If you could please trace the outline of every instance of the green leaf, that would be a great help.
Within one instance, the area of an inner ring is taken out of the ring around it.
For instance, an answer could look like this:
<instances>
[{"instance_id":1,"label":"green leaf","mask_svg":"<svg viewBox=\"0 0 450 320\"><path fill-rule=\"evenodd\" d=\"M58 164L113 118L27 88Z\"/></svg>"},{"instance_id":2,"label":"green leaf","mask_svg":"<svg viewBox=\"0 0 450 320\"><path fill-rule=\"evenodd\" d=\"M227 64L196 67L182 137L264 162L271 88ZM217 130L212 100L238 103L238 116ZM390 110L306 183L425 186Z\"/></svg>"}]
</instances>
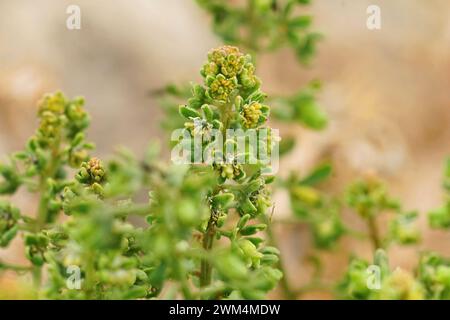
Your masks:
<instances>
[{"instance_id":1,"label":"green leaf","mask_svg":"<svg viewBox=\"0 0 450 320\"><path fill-rule=\"evenodd\" d=\"M311 16L300 16L292 19L288 22L288 26L289 28L298 29L303 29L309 27L311 24L312 20Z\"/></svg>"},{"instance_id":2,"label":"green leaf","mask_svg":"<svg viewBox=\"0 0 450 320\"><path fill-rule=\"evenodd\" d=\"M223 193L215 196L211 199L212 206L218 209L225 209L229 207L234 199L234 195L231 193Z\"/></svg>"},{"instance_id":3,"label":"green leaf","mask_svg":"<svg viewBox=\"0 0 450 320\"><path fill-rule=\"evenodd\" d=\"M214 114L212 110L209 105L205 104L201 107L201 108L205 116L205 117L208 121L212 121L213 119Z\"/></svg>"},{"instance_id":4,"label":"green leaf","mask_svg":"<svg viewBox=\"0 0 450 320\"><path fill-rule=\"evenodd\" d=\"M200 118L200 114L195 110L189 107L184 105L180 105L179 108L179 114L188 119L195 118Z\"/></svg>"},{"instance_id":5,"label":"green leaf","mask_svg":"<svg viewBox=\"0 0 450 320\"><path fill-rule=\"evenodd\" d=\"M328 123L328 118L326 113L322 110L320 108L314 101L312 101L303 105L302 105L299 111L298 119L306 126L312 129L320 130L326 127Z\"/></svg>"},{"instance_id":6,"label":"green leaf","mask_svg":"<svg viewBox=\"0 0 450 320\"><path fill-rule=\"evenodd\" d=\"M251 217L249 214L246 214L242 216L239 221L237 225L238 228L241 229L244 227Z\"/></svg>"},{"instance_id":7,"label":"green leaf","mask_svg":"<svg viewBox=\"0 0 450 320\"><path fill-rule=\"evenodd\" d=\"M264 224L256 224L258 225L253 225L245 227L240 230L240 234L247 236L248 235L253 235L258 232L263 230L266 229L267 226Z\"/></svg>"},{"instance_id":8,"label":"green leaf","mask_svg":"<svg viewBox=\"0 0 450 320\"><path fill-rule=\"evenodd\" d=\"M331 164L327 163L325 163L315 168L312 173L305 177L300 181L300 184L305 185L315 185L325 180L331 176L332 172L332 168Z\"/></svg>"},{"instance_id":9,"label":"green leaf","mask_svg":"<svg viewBox=\"0 0 450 320\"><path fill-rule=\"evenodd\" d=\"M281 156L286 154L290 152L294 147L296 142L294 137L286 137L281 140L279 144L279 152Z\"/></svg>"}]
</instances>

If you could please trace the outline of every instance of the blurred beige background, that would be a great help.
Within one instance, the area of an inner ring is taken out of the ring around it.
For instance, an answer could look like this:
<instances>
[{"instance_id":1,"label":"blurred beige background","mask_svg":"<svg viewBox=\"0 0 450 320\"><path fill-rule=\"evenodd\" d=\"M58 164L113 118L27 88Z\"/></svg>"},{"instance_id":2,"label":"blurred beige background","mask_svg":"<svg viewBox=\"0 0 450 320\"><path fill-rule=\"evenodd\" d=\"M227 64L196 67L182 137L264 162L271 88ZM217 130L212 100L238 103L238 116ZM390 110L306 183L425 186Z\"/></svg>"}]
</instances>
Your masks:
<instances>
[{"instance_id":1,"label":"blurred beige background","mask_svg":"<svg viewBox=\"0 0 450 320\"><path fill-rule=\"evenodd\" d=\"M440 185L444 160L450 152L450 2L446 0L358 0L316 0L308 10L315 16L314 27L326 36L319 46L319 53L312 65L306 69L298 65L293 54L287 49L260 57L257 70L267 92L292 93L314 78L321 79L324 85L319 100L330 115L330 126L325 132L315 133L296 126L280 129L297 134L300 144L281 164L282 175L292 169L305 171L319 159L325 157L334 159L336 172L329 186L330 192L341 192L344 186L362 172L371 169L378 171L388 182L393 194L404 200L405 208L420 210L425 239L418 248L393 248L390 253L392 266L412 268L418 251L427 248L449 254L450 235L443 232L429 231L426 226L425 212L441 203L442 196ZM152 138L166 140L159 126L163 114L148 92L169 82L200 80L198 72L208 50L221 43L209 29L209 17L190 0L136 0L130 1L108 0L0 0L0 154L4 155L21 147L36 126L35 115L37 100L43 93L60 89L69 96L84 95L93 120L90 131L90 139L97 142L97 155L107 155L118 145L125 145L139 153ZM282 248L287 257L290 280L299 284L307 279L308 275L305 259L309 252L309 240L306 229L290 227L283 231ZM341 273L351 252L370 258L370 245L363 242L345 238L337 252L321 254L326 262L325 276L332 280ZM371 3L381 6L382 30L371 31L366 28L366 9ZM82 29L70 31L66 27L66 8L70 3L81 6ZM276 194L277 203L275 217L280 218L289 214L287 195ZM364 230L364 226L346 212L353 227ZM32 199L20 198L23 206L32 206ZM0 252L14 258L14 249L8 253Z\"/></svg>"}]
</instances>

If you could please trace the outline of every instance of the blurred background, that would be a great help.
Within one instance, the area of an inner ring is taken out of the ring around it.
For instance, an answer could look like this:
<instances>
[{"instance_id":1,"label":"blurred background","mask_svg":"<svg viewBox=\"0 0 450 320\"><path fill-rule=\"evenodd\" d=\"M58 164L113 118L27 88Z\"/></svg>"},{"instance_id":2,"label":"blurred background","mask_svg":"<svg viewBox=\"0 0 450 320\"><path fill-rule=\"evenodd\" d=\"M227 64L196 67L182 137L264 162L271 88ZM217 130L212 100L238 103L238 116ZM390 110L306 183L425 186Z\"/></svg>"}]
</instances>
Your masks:
<instances>
[{"instance_id":1,"label":"blurred background","mask_svg":"<svg viewBox=\"0 0 450 320\"><path fill-rule=\"evenodd\" d=\"M406 209L420 210L420 222L424 233L422 244L414 247L393 247L389 252L392 266L411 269L417 259L417 253L426 248L450 255L450 234L427 228L425 213L442 203L441 179L444 160L450 153L450 3L444 0L359 0L315 0L308 10L314 17L314 29L325 35L318 47L318 53L309 67L301 67L288 49L260 56L257 72L264 84L264 91L288 94L296 91L313 79L320 79L324 86L317 99L331 118L327 130L315 132L296 126L280 129L295 135L300 140L294 151L284 158L280 166L281 176L293 169L303 173L323 158L332 159L335 171L331 182L325 187L338 195L348 183L367 170L377 170L388 183L393 194L402 200ZM88 138L97 143L97 156L107 156L118 146L125 145L137 153L142 153L151 139L167 141L166 135L160 127L163 115L157 102L150 93L170 82L200 81L199 69L206 58L206 52L221 43L210 29L210 17L191 0L136 0L130 1L108 0L0 0L0 152L2 156L21 148L36 126L36 103L44 93L62 90L69 97L83 95L93 119ZM281 246L290 281L299 286L308 279L312 271L307 261L311 246L307 228L282 224L274 230L281 236ZM319 253L324 262L324 278L332 281L341 275L351 254L371 258L370 243L345 238L335 251ZM381 6L382 30L369 31L366 26L366 9L371 3ZM66 9L71 3L81 7L81 30L67 30L66 25ZM290 215L288 196L282 192L275 195L276 206L273 219L283 219ZM11 249L0 252L0 256L12 261L22 255L20 244L15 242ZM34 208L34 200L21 193L17 198L22 207ZM364 230L364 224L349 216L346 221L356 229ZM327 298L326 293L313 293L307 297Z\"/></svg>"}]
</instances>

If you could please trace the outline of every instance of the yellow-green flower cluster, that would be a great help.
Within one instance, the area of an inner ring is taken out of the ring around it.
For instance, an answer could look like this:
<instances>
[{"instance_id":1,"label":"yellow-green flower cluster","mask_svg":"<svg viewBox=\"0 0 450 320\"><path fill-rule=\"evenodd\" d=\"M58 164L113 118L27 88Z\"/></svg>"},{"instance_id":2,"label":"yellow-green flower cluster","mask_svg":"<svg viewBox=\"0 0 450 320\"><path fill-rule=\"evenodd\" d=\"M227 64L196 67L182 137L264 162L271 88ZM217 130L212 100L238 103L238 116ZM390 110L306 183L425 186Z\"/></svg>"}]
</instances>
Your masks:
<instances>
[{"instance_id":1,"label":"yellow-green flower cluster","mask_svg":"<svg viewBox=\"0 0 450 320\"><path fill-rule=\"evenodd\" d=\"M76 168L80 166L81 162L85 161L89 158L87 150L93 147L84 141L84 135L83 131L88 127L90 119L84 108L84 99L80 98L76 98L72 100L67 99L61 92L56 92L58 93L45 95L38 105L38 116L40 120L40 124L35 136L30 140L29 145L35 150L38 148L47 149L51 151L54 156L57 152L57 149L64 149L67 153L67 157L61 153L60 155L65 158L71 167ZM69 144L69 148L65 147Z\"/></svg>"},{"instance_id":2,"label":"yellow-green flower cluster","mask_svg":"<svg viewBox=\"0 0 450 320\"><path fill-rule=\"evenodd\" d=\"M385 210L394 209L399 209L399 204L397 200L390 197L386 188L386 187L379 178L369 173L365 178L352 184L347 191L347 202L350 207L355 209L361 216L365 218L373 216Z\"/></svg>"},{"instance_id":3,"label":"yellow-green flower cluster","mask_svg":"<svg viewBox=\"0 0 450 320\"><path fill-rule=\"evenodd\" d=\"M104 182L106 177L105 171L101 162L98 158L92 158L87 162L83 162L80 171L77 173L76 178L79 182L87 185L100 184Z\"/></svg>"},{"instance_id":4,"label":"yellow-green flower cluster","mask_svg":"<svg viewBox=\"0 0 450 320\"><path fill-rule=\"evenodd\" d=\"M208 83L209 89L207 91L211 98L215 100L226 102L229 98L232 93L237 87L237 82L235 78L228 79L221 74L214 78L210 78Z\"/></svg>"},{"instance_id":5,"label":"yellow-green flower cluster","mask_svg":"<svg viewBox=\"0 0 450 320\"><path fill-rule=\"evenodd\" d=\"M220 181L224 181L227 179L233 180L237 180L241 179L245 177L245 173L243 170L242 165L241 165L237 163L225 163L223 164L216 164L214 165L218 171L219 175Z\"/></svg>"},{"instance_id":6,"label":"yellow-green flower cluster","mask_svg":"<svg viewBox=\"0 0 450 320\"><path fill-rule=\"evenodd\" d=\"M40 102L38 106L39 110L38 115L40 118L40 125L37 132L38 141L39 141L41 145L49 145L53 144L56 140L60 139L62 129L65 122L64 112L65 108L66 101L64 96L60 92L53 95L46 95Z\"/></svg>"},{"instance_id":7,"label":"yellow-green flower cluster","mask_svg":"<svg viewBox=\"0 0 450 320\"><path fill-rule=\"evenodd\" d=\"M262 104L258 102L253 102L243 106L241 113L243 123L245 128L255 128L266 121L268 116L269 107Z\"/></svg>"},{"instance_id":8,"label":"yellow-green flower cluster","mask_svg":"<svg viewBox=\"0 0 450 320\"><path fill-rule=\"evenodd\" d=\"M218 48L211 51L208 55L208 63L205 64L201 71L202 75L206 77L209 76L215 76L220 73L224 75L225 77L230 78L234 77L240 73L246 61L245 56L241 53L237 47L229 46L223 46Z\"/></svg>"},{"instance_id":9,"label":"yellow-green flower cluster","mask_svg":"<svg viewBox=\"0 0 450 320\"><path fill-rule=\"evenodd\" d=\"M201 74L205 79L205 83L207 87L205 95L212 100L224 103L231 102L234 91L248 92L258 87L260 82L254 74L254 67L251 62L251 57L240 52L238 48L230 46L224 46L211 51L208 56L208 62L202 67Z\"/></svg>"}]
</instances>

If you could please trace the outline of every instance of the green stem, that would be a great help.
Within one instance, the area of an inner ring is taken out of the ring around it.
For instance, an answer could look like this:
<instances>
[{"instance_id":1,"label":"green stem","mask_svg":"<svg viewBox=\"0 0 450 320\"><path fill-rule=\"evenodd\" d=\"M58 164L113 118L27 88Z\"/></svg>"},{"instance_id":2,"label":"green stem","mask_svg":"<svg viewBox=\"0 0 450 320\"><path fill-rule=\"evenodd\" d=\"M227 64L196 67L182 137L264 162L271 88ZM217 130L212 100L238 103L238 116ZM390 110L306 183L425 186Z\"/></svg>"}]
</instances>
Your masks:
<instances>
[{"instance_id":1,"label":"green stem","mask_svg":"<svg viewBox=\"0 0 450 320\"><path fill-rule=\"evenodd\" d=\"M285 299L290 300L296 300L296 294L291 287L289 282L287 278L287 273L284 267L283 259L280 253L279 259L277 265L278 269L283 272L283 276L280 281L280 285ZM275 234L273 232L271 224L267 216L264 215L262 219L265 224L267 225L266 230L267 239L268 245L274 247L279 248Z\"/></svg>"},{"instance_id":2,"label":"green stem","mask_svg":"<svg viewBox=\"0 0 450 320\"><path fill-rule=\"evenodd\" d=\"M85 276L84 287L83 285L86 295L87 299L92 299L94 290L95 282L95 269L94 260L95 258L91 252L87 252L85 258Z\"/></svg>"},{"instance_id":3,"label":"green stem","mask_svg":"<svg viewBox=\"0 0 450 320\"><path fill-rule=\"evenodd\" d=\"M39 288L41 283L42 273L41 267L39 266L33 266L32 271L32 275L33 283L36 288Z\"/></svg>"},{"instance_id":4,"label":"green stem","mask_svg":"<svg viewBox=\"0 0 450 320\"><path fill-rule=\"evenodd\" d=\"M38 233L44 228L47 222L48 208L49 197L47 187L47 179L55 176L57 168L59 161L59 154L58 156L60 141L59 139L55 144L52 150L51 155L51 160L48 166L43 174L41 175L39 183L40 197L36 220L34 231ZM34 266L32 271L34 287L38 288L41 286L42 271L40 266Z\"/></svg>"},{"instance_id":5,"label":"green stem","mask_svg":"<svg viewBox=\"0 0 450 320\"><path fill-rule=\"evenodd\" d=\"M211 250L213 246L213 242L216 235L216 224L219 213L212 210L210 218L208 222L207 228L204 234L203 239L203 249L207 251ZM201 262L200 281L200 286L204 287L208 286L211 282L212 274L212 266L210 262L208 257L204 257ZM228 129L231 117L232 102L229 102L224 105L220 107L221 121L223 123L222 134L225 141L226 135L226 130ZM220 185L215 188L218 189L221 187Z\"/></svg>"},{"instance_id":6,"label":"green stem","mask_svg":"<svg viewBox=\"0 0 450 320\"><path fill-rule=\"evenodd\" d=\"M381 241L380 239L379 232L375 217L371 216L369 216L367 220L367 222L369 230L370 239L371 239L374 250L378 250L377 249L382 247Z\"/></svg>"},{"instance_id":7,"label":"green stem","mask_svg":"<svg viewBox=\"0 0 450 320\"><path fill-rule=\"evenodd\" d=\"M210 251L212 249L214 238L216 234L216 215L218 214L213 211L209 220L208 225L203 238L203 247L206 251ZM201 263L200 282L200 286L203 287L207 286L211 283L212 269L212 265L207 257L202 259Z\"/></svg>"}]
</instances>

